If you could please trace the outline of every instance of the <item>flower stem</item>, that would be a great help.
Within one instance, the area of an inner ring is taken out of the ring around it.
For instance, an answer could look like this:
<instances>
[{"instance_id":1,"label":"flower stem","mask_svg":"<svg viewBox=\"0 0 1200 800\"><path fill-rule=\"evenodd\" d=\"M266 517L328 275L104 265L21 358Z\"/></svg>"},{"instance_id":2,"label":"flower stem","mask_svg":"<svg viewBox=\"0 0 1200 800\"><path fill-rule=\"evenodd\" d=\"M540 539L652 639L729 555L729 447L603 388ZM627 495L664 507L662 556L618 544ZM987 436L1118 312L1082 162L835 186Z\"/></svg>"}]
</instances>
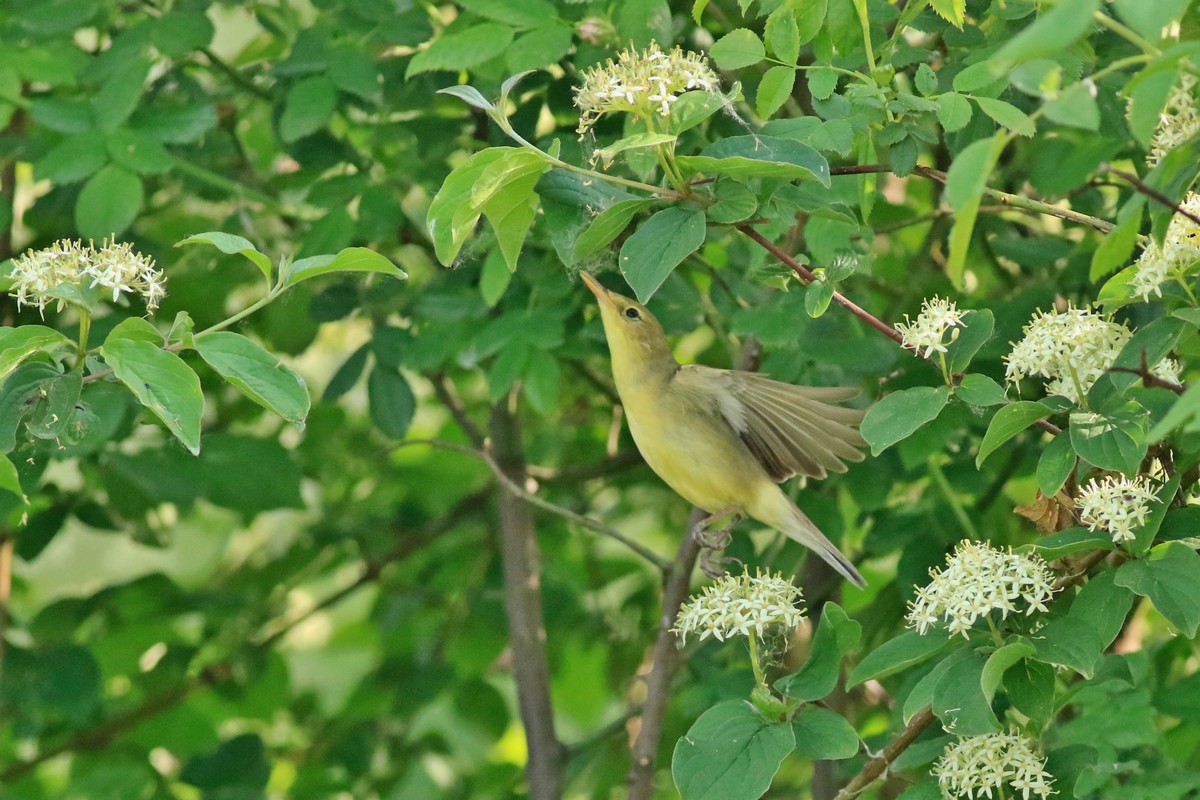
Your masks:
<instances>
[{"instance_id":1,"label":"flower stem","mask_svg":"<svg viewBox=\"0 0 1200 800\"><path fill-rule=\"evenodd\" d=\"M78 343L76 368L81 372L83 371L87 352L91 323L91 315L89 311L85 310L81 310L79 324L79 339Z\"/></svg>"},{"instance_id":2,"label":"flower stem","mask_svg":"<svg viewBox=\"0 0 1200 800\"><path fill-rule=\"evenodd\" d=\"M754 674L757 687L766 689L767 687L764 671L761 664L757 636L752 632L747 638L752 669Z\"/></svg>"}]
</instances>

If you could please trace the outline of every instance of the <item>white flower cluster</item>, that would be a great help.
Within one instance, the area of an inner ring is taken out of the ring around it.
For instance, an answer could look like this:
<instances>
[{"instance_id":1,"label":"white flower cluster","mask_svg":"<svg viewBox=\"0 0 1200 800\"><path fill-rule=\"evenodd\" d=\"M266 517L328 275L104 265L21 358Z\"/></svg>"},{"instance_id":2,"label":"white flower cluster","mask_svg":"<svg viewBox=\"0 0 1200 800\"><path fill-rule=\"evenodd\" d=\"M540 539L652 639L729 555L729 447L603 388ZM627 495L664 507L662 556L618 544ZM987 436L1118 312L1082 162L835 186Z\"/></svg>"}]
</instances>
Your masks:
<instances>
[{"instance_id":1,"label":"white flower cluster","mask_svg":"<svg viewBox=\"0 0 1200 800\"><path fill-rule=\"evenodd\" d=\"M703 55L684 51L678 46L664 53L655 42L640 52L632 48L619 52L615 64L611 59L584 72L582 83L575 91L575 103L582 111L578 132L585 133L605 113L626 112L641 116L657 113L661 116L669 116L671 107L681 92L694 89L715 93L720 81Z\"/></svg>"},{"instance_id":2,"label":"white flower cluster","mask_svg":"<svg viewBox=\"0 0 1200 800\"><path fill-rule=\"evenodd\" d=\"M1000 611L1002 618L1019 610L1015 602L1021 600L1026 604L1025 615L1047 610L1045 603L1053 596L1053 574L1041 558L998 549L986 543L963 540L947 558L945 568L930 570L931 583L917 590L916 598L909 603L907 623L923 636L931 628L944 623L950 635L961 634L966 638L976 621L993 611Z\"/></svg>"},{"instance_id":3,"label":"white flower cluster","mask_svg":"<svg viewBox=\"0 0 1200 800\"><path fill-rule=\"evenodd\" d=\"M115 303L122 293L139 294L145 298L149 310L153 311L165 296L165 281L161 272L155 268L153 260L136 252L126 243L102 243L100 248L74 240L59 240L47 248L31 250L14 260L10 277L18 305L31 305L43 310L49 303L57 301L60 309L70 300L80 297L83 290L99 287L112 292L112 299Z\"/></svg>"},{"instance_id":4,"label":"white flower cluster","mask_svg":"<svg viewBox=\"0 0 1200 800\"><path fill-rule=\"evenodd\" d=\"M963 325L962 319L964 312L960 312L953 301L935 297L923 301L921 310L915 321L910 321L909 316L905 314L905 323L896 323L895 328L902 336L902 345L927 359L935 352L946 353L948 344L954 342L960 332L956 329ZM945 341L946 330L951 330L949 341Z\"/></svg>"},{"instance_id":5,"label":"white flower cluster","mask_svg":"<svg viewBox=\"0 0 1200 800\"><path fill-rule=\"evenodd\" d=\"M1110 533L1115 543L1134 539L1134 530L1144 525L1150 512L1150 502L1160 502L1147 476L1138 476L1132 479L1110 475L1100 482L1094 478L1081 491L1075 502L1080 511L1080 519L1091 531L1102 530Z\"/></svg>"},{"instance_id":6,"label":"white flower cluster","mask_svg":"<svg viewBox=\"0 0 1200 800\"><path fill-rule=\"evenodd\" d=\"M1018 734L988 734L962 738L947 748L931 772L938 780L942 796L948 800L965 796L973 800L978 797L1016 797L1018 792L1024 800L1033 796L1044 799L1057 792L1051 787L1054 779L1045 769L1046 759L1038 753L1036 747L1030 739Z\"/></svg>"},{"instance_id":7,"label":"white flower cluster","mask_svg":"<svg viewBox=\"0 0 1200 800\"><path fill-rule=\"evenodd\" d=\"M1143 251L1136 264L1137 268L1130 285L1133 290L1148 302L1151 294L1161 297L1161 286L1169 280L1184 281L1200 260L1200 224L1183 214L1177 213L1171 219L1162 247L1152 241ZM1194 193L1188 194L1181 207L1200 218L1200 194Z\"/></svg>"},{"instance_id":8,"label":"white flower cluster","mask_svg":"<svg viewBox=\"0 0 1200 800\"><path fill-rule=\"evenodd\" d=\"M1165 105L1160 115L1159 122L1151 141L1151 149L1147 159L1148 165L1155 166L1169 152L1190 139L1200 132L1200 110L1198 110L1196 96L1197 78L1186 70L1186 66L1170 91Z\"/></svg>"},{"instance_id":9,"label":"white flower cluster","mask_svg":"<svg viewBox=\"0 0 1200 800\"><path fill-rule=\"evenodd\" d=\"M1108 320L1087 308L1068 307L1064 312L1038 312L1023 330L1025 336L1005 358L1007 378L1011 383L1030 376L1047 377L1046 390L1048 394L1059 395L1079 404L1095 382L1115 361L1124 346L1132 336L1132 332L1122 324ZM1161 379L1178 380L1179 364L1165 357L1150 370Z\"/></svg>"},{"instance_id":10,"label":"white flower cluster","mask_svg":"<svg viewBox=\"0 0 1200 800\"><path fill-rule=\"evenodd\" d=\"M681 610L672 629L686 645L687 635L698 634L701 642L711 635L720 641L735 635L763 637L768 627L779 626L790 631L804 620L804 609L798 605L802 600L802 591L780 575L762 574L760 570L754 577L746 572L739 576L727 575L704 589L701 595L693 597Z\"/></svg>"}]
</instances>

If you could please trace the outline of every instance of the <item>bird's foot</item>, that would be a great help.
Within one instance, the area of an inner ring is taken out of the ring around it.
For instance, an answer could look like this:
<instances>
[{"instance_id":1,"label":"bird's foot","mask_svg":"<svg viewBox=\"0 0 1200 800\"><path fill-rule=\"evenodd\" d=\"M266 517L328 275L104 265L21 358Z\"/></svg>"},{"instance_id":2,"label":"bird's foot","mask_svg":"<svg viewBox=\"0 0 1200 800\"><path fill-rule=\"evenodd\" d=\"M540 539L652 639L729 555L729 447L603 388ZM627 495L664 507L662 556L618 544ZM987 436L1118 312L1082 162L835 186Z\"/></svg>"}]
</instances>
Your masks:
<instances>
[{"instance_id":1,"label":"bird's foot","mask_svg":"<svg viewBox=\"0 0 1200 800\"><path fill-rule=\"evenodd\" d=\"M702 572L711 579L718 579L727 573L725 565L732 562L741 563L738 559L725 557L721 554L731 541L732 531L742 517L735 506L717 512L699 521L692 530L691 535L701 547L700 564ZM731 513L733 514L728 524L721 529L711 530L706 526L710 523Z\"/></svg>"}]
</instances>

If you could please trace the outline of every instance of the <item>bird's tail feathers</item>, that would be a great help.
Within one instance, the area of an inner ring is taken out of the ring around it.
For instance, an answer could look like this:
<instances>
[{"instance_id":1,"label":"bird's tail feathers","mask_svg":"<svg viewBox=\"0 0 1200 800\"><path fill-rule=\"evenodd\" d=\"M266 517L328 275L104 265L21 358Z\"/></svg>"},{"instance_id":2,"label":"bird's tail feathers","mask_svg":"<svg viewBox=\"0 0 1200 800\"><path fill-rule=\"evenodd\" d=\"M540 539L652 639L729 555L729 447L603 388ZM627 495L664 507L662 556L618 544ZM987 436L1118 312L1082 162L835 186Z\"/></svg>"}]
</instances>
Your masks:
<instances>
[{"instance_id":1,"label":"bird's tail feathers","mask_svg":"<svg viewBox=\"0 0 1200 800\"><path fill-rule=\"evenodd\" d=\"M866 581L856 568L801 510L792 505L790 515L777 527L794 540L814 551L840 574L859 588L866 587Z\"/></svg>"}]
</instances>

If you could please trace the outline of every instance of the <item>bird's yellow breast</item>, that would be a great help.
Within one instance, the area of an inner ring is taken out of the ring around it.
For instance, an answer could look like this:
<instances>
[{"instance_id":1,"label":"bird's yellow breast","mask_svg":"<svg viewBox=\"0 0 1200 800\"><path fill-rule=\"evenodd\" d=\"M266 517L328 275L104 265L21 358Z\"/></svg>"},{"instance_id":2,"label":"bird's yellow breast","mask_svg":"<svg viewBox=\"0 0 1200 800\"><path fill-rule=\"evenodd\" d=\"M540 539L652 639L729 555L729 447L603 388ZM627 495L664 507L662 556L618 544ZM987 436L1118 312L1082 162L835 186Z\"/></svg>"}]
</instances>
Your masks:
<instances>
[{"instance_id":1,"label":"bird's yellow breast","mask_svg":"<svg viewBox=\"0 0 1200 800\"><path fill-rule=\"evenodd\" d=\"M628 387L621 393L631 434L647 463L670 487L689 502L711 513L736 505L743 505L756 495L760 482L773 486L760 466L720 414L711 399L693 397L674 389L668 384L667 388L639 389Z\"/></svg>"}]
</instances>

